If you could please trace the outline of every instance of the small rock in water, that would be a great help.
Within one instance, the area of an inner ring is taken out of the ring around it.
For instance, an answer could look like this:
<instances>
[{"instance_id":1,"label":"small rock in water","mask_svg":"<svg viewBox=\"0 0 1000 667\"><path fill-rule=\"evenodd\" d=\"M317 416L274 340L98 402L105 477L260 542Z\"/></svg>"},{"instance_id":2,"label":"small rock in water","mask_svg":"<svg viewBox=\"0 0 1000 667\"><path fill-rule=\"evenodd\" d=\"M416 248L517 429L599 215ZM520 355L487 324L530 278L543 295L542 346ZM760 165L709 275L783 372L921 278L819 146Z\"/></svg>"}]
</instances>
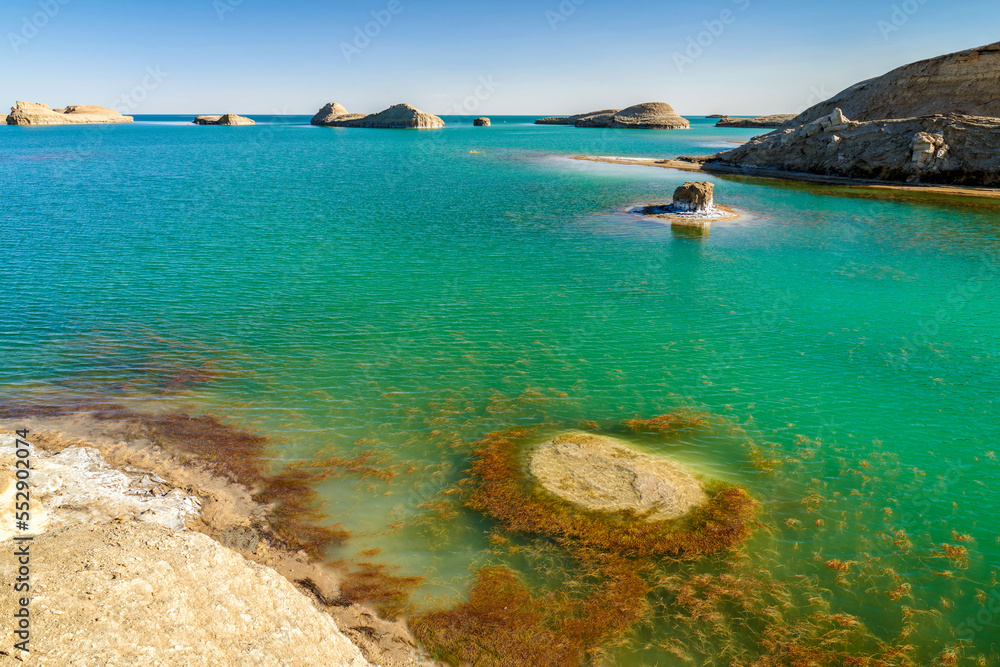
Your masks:
<instances>
[{"instance_id":1,"label":"small rock in water","mask_svg":"<svg viewBox=\"0 0 1000 667\"><path fill-rule=\"evenodd\" d=\"M473 120L474 126L481 126L483 127L491 125L491 120L487 117L480 117Z\"/></svg>"},{"instance_id":2,"label":"small rock in water","mask_svg":"<svg viewBox=\"0 0 1000 667\"><path fill-rule=\"evenodd\" d=\"M714 209L713 193L714 185L708 182L686 182L675 190L671 208L676 212L708 212Z\"/></svg>"},{"instance_id":3,"label":"small rock in water","mask_svg":"<svg viewBox=\"0 0 1000 667\"><path fill-rule=\"evenodd\" d=\"M655 521L677 518L709 500L702 487L692 473L682 466L667 459L642 452L617 439L578 432L561 434L538 447L531 456L530 471L546 490L566 501L587 509L607 512L630 511L640 514L648 514L648 520Z\"/></svg>"}]
</instances>

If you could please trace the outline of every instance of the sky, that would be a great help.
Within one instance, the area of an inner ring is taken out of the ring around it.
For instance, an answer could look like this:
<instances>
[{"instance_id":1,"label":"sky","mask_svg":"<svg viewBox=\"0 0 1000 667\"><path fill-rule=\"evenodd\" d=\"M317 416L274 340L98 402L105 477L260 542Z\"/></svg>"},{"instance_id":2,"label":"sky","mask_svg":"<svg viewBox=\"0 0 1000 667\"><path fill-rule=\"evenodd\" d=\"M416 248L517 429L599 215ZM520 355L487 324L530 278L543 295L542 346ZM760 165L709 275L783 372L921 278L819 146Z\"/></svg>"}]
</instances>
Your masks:
<instances>
[{"instance_id":1,"label":"sky","mask_svg":"<svg viewBox=\"0 0 1000 667\"><path fill-rule=\"evenodd\" d=\"M842 0L835 2L772 0L631 1L627 0L358 0L141 0L1 0L0 5L0 106L21 99L60 107L69 104L98 104L131 114L208 113L270 114L313 114L326 102L340 102L351 112L372 113L402 101L438 115L568 114L647 102L667 102L683 115L796 113L857 82L913 61L1000 40L1000 4L994 0Z\"/></svg>"}]
</instances>

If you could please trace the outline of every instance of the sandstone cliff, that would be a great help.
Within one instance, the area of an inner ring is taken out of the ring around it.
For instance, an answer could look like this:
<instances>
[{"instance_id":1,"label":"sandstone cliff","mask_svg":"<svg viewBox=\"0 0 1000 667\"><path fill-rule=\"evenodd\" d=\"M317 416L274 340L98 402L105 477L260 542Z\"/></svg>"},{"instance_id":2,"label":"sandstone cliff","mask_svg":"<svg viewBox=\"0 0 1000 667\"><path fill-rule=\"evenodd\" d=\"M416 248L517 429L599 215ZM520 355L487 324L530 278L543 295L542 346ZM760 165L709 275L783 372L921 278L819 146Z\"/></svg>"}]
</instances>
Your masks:
<instances>
[{"instance_id":1,"label":"sandstone cliff","mask_svg":"<svg viewBox=\"0 0 1000 667\"><path fill-rule=\"evenodd\" d=\"M706 170L719 167L775 173L794 172L861 179L956 185L1000 186L1000 97L996 92L1000 79L1000 43L909 64L851 87L783 124L778 130L754 138L738 148L711 156L685 159L702 164Z\"/></svg>"},{"instance_id":2,"label":"sandstone cliff","mask_svg":"<svg viewBox=\"0 0 1000 667\"><path fill-rule=\"evenodd\" d=\"M803 112L790 121L789 125L801 125L832 113L834 109L840 108L848 118L859 121L908 118L920 116L954 113L972 116L1000 117L1000 47L999 42L988 45L907 64L882 75L856 84Z\"/></svg>"},{"instance_id":3,"label":"sandstone cliff","mask_svg":"<svg viewBox=\"0 0 1000 667\"><path fill-rule=\"evenodd\" d=\"M65 108L53 110L47 104L17 101L6 119L6 123L10 125L45 125L118 123L133 122L133 116L124 116L115 110L93 105L72 105Z\"/></svg>"},{"instance_id":4,"label":"sandstone cliff","mask_svg":"<svg viewBox=\"0 0 1000 667\"><path fill-rule=\"evenodd\" d=\"M535 120L535 124L569 125L580 127L650 129L685 129L690 127L690 122L678 115L668 103L644 103L623 109L611 109L596 111L565 117L548 117Z\"/></svg>"},{"instance_id":5,"label":"sandstone cliff","mask_svg":"<svg viewBox=\"0 0 1000 667\"><path fill-rule=\"evenodd\" d=\"M335 103L328 103L311 120L311 124L332 127L352 127L398 129L431 129L444 127L444 121L439 117L419 110L408 104L400 103L380 112L368 115L348 113L342 105Z\"/></svg>"}]
</instances>

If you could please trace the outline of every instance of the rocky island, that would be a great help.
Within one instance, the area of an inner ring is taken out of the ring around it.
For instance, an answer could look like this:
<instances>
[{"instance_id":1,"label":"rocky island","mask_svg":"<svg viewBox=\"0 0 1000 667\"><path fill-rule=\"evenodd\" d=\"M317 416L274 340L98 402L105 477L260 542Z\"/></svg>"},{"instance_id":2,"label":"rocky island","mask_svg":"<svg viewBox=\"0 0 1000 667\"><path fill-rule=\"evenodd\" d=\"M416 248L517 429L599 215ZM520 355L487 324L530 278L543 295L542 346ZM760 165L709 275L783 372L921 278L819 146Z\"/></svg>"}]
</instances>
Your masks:
<instances>
[{"instance_id":1,"label":"rocky island","mask_svg":"<svg viewBox=\"0 0 1000 667\"><path fill-rule=\"evenodd\" d=\"M794 114L777 114L750 118L743 118L726 116L722 116L715 127L748 128L752 129L761 128L778 128L796 116Z\"/></svg>"},{"instance_id":2,"label":"rocky island","mask_svg":"<svg viewBox=\"0 0 1000 667\"><path fill-rule=\"evenodd\" d=\"M884 75L858 83L789 120L774 131L754 138L738 148L706 157L680 158L707 171L751 173L791 177L796 174L908 183L983 186L1000 186L1000 97L996 92L1000 76L1000 42L902 66Z\"/></svg>"},{"instance_id":3,"label":"rocky island","mask_svg":"<svg viewBox=\"0 0 1000 667\"><path fill-rule=\"evenodd\" d=\"M220 115L203 115L196 117L193 123L199 125L228 125L232 126L245 125L252 125L256 122L249 118L233 114L224 114Z\"/></svg>"},{"instance_id":4,"label":"rocky island","mask_svg":"<svg viewBox=\"0 0 1000 667\"><path fill-rule=\"evenodd\" d=\"M112 109L93 105L73 105L58 109L51 109L47 104L17 101L6 118L6 124L11 125L50 125L122 123L133 122L133 117L124 115Z\"/></svg>"},{"instance_id":5,"label":"rocky island","mask_svg":"<svg viewBox=\"0 0 1000 667\"><path fill-rule=\"evenodd\" d=\"M690 122L676 113L670 105L665 103L643 103L623 109L610 109L563 117L548 117L535 120L535 124L552 125L571 125L577 127L628 129L686 129L690 127Z\"/></svg>"},{"instance_id":6,"label":"rocky island","mask_svg":"<svg viewBox=\"0 0 1000 667\"><path fill-rule=\"evenodd\" d=\"M403 103L394 105L387 109L377 113L367 115L361 114L351 114L341 105L337 103L328 103L310 120L311 124L328 127L347 127L401 129L432 129L444 127L444 122L440 117L421 111L410 105Z\"/></svg>"}]
</instances>

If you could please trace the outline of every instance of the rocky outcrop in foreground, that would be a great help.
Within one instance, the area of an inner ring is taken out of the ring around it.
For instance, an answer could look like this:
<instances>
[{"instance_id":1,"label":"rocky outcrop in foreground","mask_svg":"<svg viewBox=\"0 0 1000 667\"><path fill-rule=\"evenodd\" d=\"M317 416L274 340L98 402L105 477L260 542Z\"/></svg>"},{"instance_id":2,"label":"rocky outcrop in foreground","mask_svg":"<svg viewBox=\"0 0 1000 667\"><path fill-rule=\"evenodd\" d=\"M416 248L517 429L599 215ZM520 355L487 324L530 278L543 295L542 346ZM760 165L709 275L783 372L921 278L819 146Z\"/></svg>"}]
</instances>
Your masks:
<instances>
[{"instance_id":1,"label":"rocky outcrop in foreground","mask_svg":"<svg viewBox=\"0 0 1000 667\"><path fill-rule=\"evenodd\" d=\"M663 520L677 518L707 501L707 496L696 478L684 467L667 459L642 452L621 441L577 431L560 435L538 447L530 457L530 472L547 491L573 504L592 510L606 512L628 511L647 516L647 520Z\"/></svg>"},{"instance_id":2,"label":"rocky outcrop in foreground","mask_svg":"<svg viewBox=\"0 0 1000 667\"><path fill-rule=\"evenodd\" d=\"M61 109L51 109L47 104L17 101L6 119L7 125L47 125L120 123L133 122L133 116L124 116L115 110L93 105L74 105Z\"/></svg>"},{"instance_id":3,"label":"rocky outcrop in foreground","mask_svg":"<svg viewBox=\"0 0 1000 667\"><path fill-rule=\"evenodd\" d=\"M398 104L378 113L366 115L348 113L346 109L338 103L328 103L311 119L311 124L329 127L348 127L402 129L431 129L444 127L444 121L439 117L419 110L408 104Z\"/></svg>"},{"instance_id":4,"label":"rocky outcrop in foreground","mask_svg":"<svg viewBox=\"0 0 1000 667\"><path fill-rule=\"evenodd\" d=\"M367 667L371 665L340 631L334 621L277 572L247 560L200 533L177 531L150 523L132 522L95 525L82 524L40 535L30 543L32 588L31 619L31 655L53 664L109 665L126 666L141 664L214 665L337 665ZM6 581L14 581L17 559L5 558L0 561L0 572ZM15 612L14 595L0 596L0 613L10 619Z\"/></svg>"},{"instance_id":5,"label":"rocky outcrop in foreground","mask_svg":"<svg viewBox=\"0 0 1000 667\"><path fill-rule=\"evenodd\" d=\"M243 125L252 125L256 122L249 118L233 114L224 114L220 115L203 115L196 117L193 123L200 125L228 125L232 126Z\"/></svg>"},{"instance_id":6,"label":"rocky outcrop in foreground","mask_svg":"<svg viewBox=\"0 0 1000 667\"><path fill-rule=\"evenodd\" d=\"M905 119L858 122L846 118L840 109L836 109L831 115L801 126L780 130L752 139L736 149L702 159L706 167L721 166L806 173L874 180L985 186L1000 186L1000 119L948 114Z\"/></svg>"},{"instance_id":7,"label":"rocky outcrop in foreground","mask_svg":"<svg viewBox=\"0 0 1000 667\"><path fill-rule=\"evenodd\" d=\"M681 159L702 165L704 170L734 170L780 175L791 172L856 179L918 183L1000 187L1000 97L996 93L1000 63L1000 43L910 64L871 80L857 84L785 123L778 130L754 138L740 147L711 156Z\"/></svg>"},{"instance_id":8,"label":"rocky outcrop in foreground","mask_svg":"<svg viewBox=\"0 0 1000 667\"><path fill-rule=\"evenodd\" d=\"M535 124L562 125L571 125L578 127L614 128L623 129L686 129L690 127L689 121L677 114L668 103L644 103L620 110L612 109L597 111L565 117L549 117L536 120Z\"/></svg>"},{"instance_id":9,"label":"rocky outcrop in foreground","mask_svg":"<svg viewBox=\"0 0 1000 667\"><path fill-rule=\"evenodd\" d=\"M739 118L726 116L722 117L716 125L716 127L744 128L756 129L757 128L777 128L795 117L795 114L778 114L751 118Z\"/></svg>"},{"instance_id":10,"label":"rocky outcrop in foreground","mask_svg":"<svg viewBox=\"0 0 1000 667\"><path fill-rule=\"evenodd\" d=\"M55 451L32 447L30 546L31 585L31 655L45 663L103 665L168 664L201 665L338 665L366 667L370 664L338 627L334 619L273 569L250 561L205 535L185 529L186 524L197 522L203 499L173 487L154 472L143 472L129 466L124 471L110 467L97 449L74 444ZM0 523L0 547L13 553L14 537L25 533L13 525L15 494L15 437L0 434L0 506L5 512ZM19 564L16 558L1 558L0 577L13 582ZM0 596L0 613L10 619L17 610L16 595ZM15 644L13 623L0 630L0 637L9 648ZM2 651L0 665L19 664Z\"/></svg>"}]
</instances>

